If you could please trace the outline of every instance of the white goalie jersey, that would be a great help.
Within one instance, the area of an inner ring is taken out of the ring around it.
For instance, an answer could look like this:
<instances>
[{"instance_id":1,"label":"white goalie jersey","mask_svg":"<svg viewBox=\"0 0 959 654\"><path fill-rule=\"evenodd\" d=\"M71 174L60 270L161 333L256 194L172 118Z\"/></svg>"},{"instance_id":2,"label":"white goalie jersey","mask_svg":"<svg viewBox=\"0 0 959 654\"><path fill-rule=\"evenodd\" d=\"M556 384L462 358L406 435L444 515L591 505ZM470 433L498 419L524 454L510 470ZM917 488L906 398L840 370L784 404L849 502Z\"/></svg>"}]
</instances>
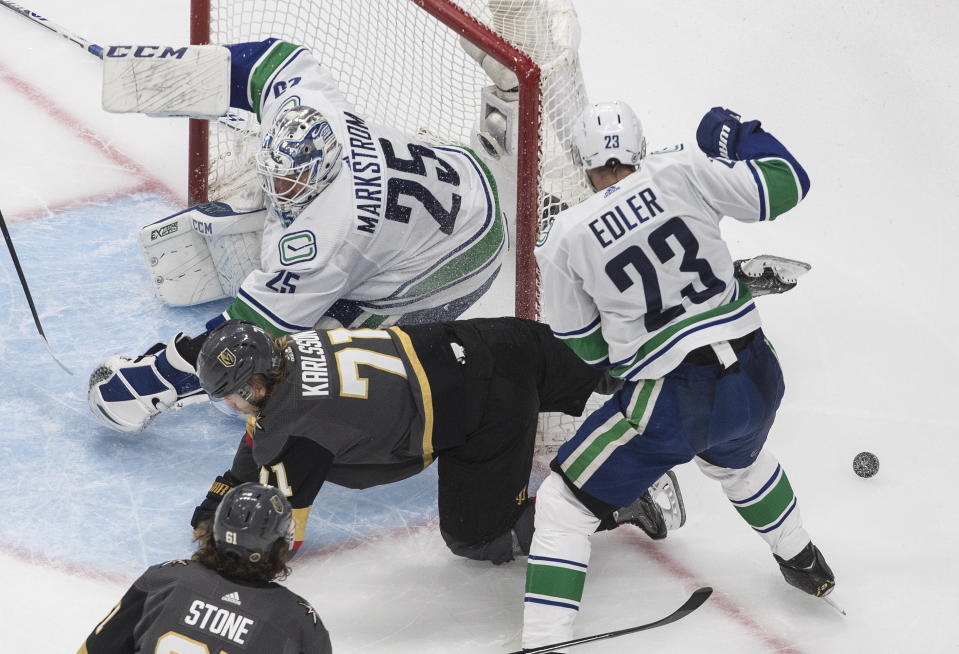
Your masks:
<instances>
[{"instance_id":1,"label":"white goalie jersey","mask_svg":"<svg viewBox=\"0 0 959 654\"><path fill-rule=\"evenodd\" d=\"M629 380L660 378L678 365L691 349L746 335L761 326L758 311L746 286L734 279L733 260L720 232L720 220L724 215L748 222L770 219L796 205L805 193L789 156L740 161L709 158L697 148L680 146L648 156L638 171L556 217L549 231L541 236L535 254L541 270L545 318L555 333L589 364L608 369L615 376Z\"/></svg>"},{"instance_id":2,"label":"white goalie jersey","mask_svg":"<svg viewBox=\"0 0 959 654\"><path fill-rule=\"evenodd\" d=\"M508 241L495 183L490 171L469 148L454 146L429 146L388 127L371 124L353 110L326 69L303 47L271 39L263 42L232 45L232 106L255 111L266 130L280 112L295 105L307 105L319 110L330 123L343 149L343 165L336 179L290 223L269 206L263 233L260 268L247 276L227 312L228 317L250 320L279 333L311 329L337 301L346 301L348 316L338 315L340 323L371 328L385 324L388 317L432 309L485 290L500 267Z\"/></svg>"}]
</instances>

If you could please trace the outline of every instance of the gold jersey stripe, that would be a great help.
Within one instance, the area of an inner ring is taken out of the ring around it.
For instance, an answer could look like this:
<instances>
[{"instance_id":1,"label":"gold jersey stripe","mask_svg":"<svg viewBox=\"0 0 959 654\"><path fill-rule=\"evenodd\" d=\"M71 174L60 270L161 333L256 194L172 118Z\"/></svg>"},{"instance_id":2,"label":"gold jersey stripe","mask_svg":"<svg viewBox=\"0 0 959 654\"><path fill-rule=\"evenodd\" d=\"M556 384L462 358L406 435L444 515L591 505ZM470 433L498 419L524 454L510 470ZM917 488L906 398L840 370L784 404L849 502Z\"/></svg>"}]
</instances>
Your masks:
<instances>
[{"instance_id":1,"label":"gold jersey stripe","mask_svg":"<svg viewBox=\"0 0 959 654\"><path fill-rule=\"evenodd\" d=\"M305 534L306 526L312 506L308 507L302 508L293 508L292 513L295 524L294 540L297 542L303 542Z\"/></svg>"},{"instance_id":2,"label":"gold jersey stripe","mask_svg":"<svg viewBox=\"0 0 959 654\"><path fill-rule=\"evenodd\" d=\"M424 412L424 426L422 440L422 452L424 468L429 466L433 461L433 430L434 420L431 389L428 378L408 335L400 327L393 326L388 329L396 334L409 360L416 378L420 387Z\"/></svg>"}]
</instances>

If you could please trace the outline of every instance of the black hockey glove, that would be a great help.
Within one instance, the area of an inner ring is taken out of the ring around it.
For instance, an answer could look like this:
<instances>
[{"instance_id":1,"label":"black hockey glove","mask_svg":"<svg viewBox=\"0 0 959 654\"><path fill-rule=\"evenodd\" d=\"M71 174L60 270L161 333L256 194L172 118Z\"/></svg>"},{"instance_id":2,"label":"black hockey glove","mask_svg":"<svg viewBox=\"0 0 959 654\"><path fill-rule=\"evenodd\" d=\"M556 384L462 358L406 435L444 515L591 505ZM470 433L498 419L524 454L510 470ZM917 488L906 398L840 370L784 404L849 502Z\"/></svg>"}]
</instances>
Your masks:
<instances>
[{"instance_id":1,"label":"black hockey glove","mask_svg":"<svg viewBox=\"0 0 959 654\"><path fill-rule=\"evenodd\" d=\"M229 471L222 476L218 476L211 486L205 498L200 505L195 508L190 525L195 530L199 524L208 520L212 520L215 514L216 509L226 493L241 482L232 475Z\"/></svg>"},{"instance_id":2,"label":"black hockey glove","mask_svg":"<svg viewBox=\"0 0 959 654\"><path fill-rule=\"evenodd\" d=\"M704 153L711 157L719 157L732 160L741 160L739 149L740 142L754 132L763 133L760 121L756 120L741 123L741 116L731 110L720 107L713 107L702 119L697 129L696 136L698 145Z\"/></svg>"}]
</instances>

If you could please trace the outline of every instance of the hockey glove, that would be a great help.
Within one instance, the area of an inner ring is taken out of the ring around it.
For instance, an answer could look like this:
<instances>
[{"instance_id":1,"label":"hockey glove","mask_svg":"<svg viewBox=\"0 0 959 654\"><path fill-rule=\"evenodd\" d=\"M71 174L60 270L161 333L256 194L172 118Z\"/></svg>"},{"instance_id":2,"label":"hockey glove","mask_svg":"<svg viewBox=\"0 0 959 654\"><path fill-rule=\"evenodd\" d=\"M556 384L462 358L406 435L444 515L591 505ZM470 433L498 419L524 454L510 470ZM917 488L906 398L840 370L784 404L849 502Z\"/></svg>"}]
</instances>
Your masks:
<instances>
[{"instance_id":1,"label":"hockey glove","mask_svg":"<svg viewBox=\"0 0 959 654\"><path fill-rule=\"evenodd\" d=\"M217 508L227 492L240 483L240 480L236 479L229 470L222 476L218 476L211 486L205 498L200 505L195 508L191 521L191 526L195 529L203 522L213 519Z\"/></svg>"},{"instance_id":2,"label":"hockey glove","mask_svg":"<svg viewBox=\"0 0 959 654\"><path fill-rule=\"evenodd\" d=\"M734 274L737 279L744 282L754 297L758 297L763 295L783 293L795 287L798 282L798 277L808 272L811 268L810 264L800 261L769 255L761 255L754 258L734 261Z\"/></svg>"},{"instance_id":3,"label":"hockey glove","mask_svg":"<svg viewBox=\"0 0 959 654\"><path fill-rule=\"evenodd\" d=\"M111 355L95 369L89 378L88 401L91 411L100 423L117 431L133 433L143 430L160 412L172 408L176 409L209 399L200 387L195 367L184 358L177 346L189 341L182 333L176 335L168 346L158 343L144 354L132 360L119 354Z\"/></svg>"},{"instance_id":4,"label":"hockey glove","mask_svg":"<svg viewBox=\"0 0 959 654\"><path fill-rule=\"evenodd\" d=\"M704 153L711 157L718 157L733 160L740 160L739 143L753 133L763 133L760 122L756 120L741 123L741 116L731 110L720 107L714 107L703 117L697 129L696 136L698 145Z\"/></svg>"}]
</instances>

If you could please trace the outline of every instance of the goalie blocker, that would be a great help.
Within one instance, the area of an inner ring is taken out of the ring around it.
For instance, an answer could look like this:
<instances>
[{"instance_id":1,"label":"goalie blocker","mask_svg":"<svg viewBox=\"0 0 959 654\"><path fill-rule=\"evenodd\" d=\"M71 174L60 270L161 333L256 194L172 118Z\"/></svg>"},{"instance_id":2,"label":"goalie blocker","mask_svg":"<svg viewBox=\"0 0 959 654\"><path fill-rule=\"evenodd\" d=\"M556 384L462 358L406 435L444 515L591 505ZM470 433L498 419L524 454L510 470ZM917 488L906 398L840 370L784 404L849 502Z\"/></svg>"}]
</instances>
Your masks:
<instances>
[{"instance_id":1,"label":"goalie blocker","mask_svg":"<svg viewBox=\"0 0 959 654\"><path fill-rule=\"evenodd\" d=\"M229 108L230 86L230 51L225 47L212 45L171 46L150 45L115 45L105 48L103 56L102 103L104 110L115 113L144 113L154 116L183 116L197 118L215 119L226 114Z\"/></svg>"}]
</instances>

